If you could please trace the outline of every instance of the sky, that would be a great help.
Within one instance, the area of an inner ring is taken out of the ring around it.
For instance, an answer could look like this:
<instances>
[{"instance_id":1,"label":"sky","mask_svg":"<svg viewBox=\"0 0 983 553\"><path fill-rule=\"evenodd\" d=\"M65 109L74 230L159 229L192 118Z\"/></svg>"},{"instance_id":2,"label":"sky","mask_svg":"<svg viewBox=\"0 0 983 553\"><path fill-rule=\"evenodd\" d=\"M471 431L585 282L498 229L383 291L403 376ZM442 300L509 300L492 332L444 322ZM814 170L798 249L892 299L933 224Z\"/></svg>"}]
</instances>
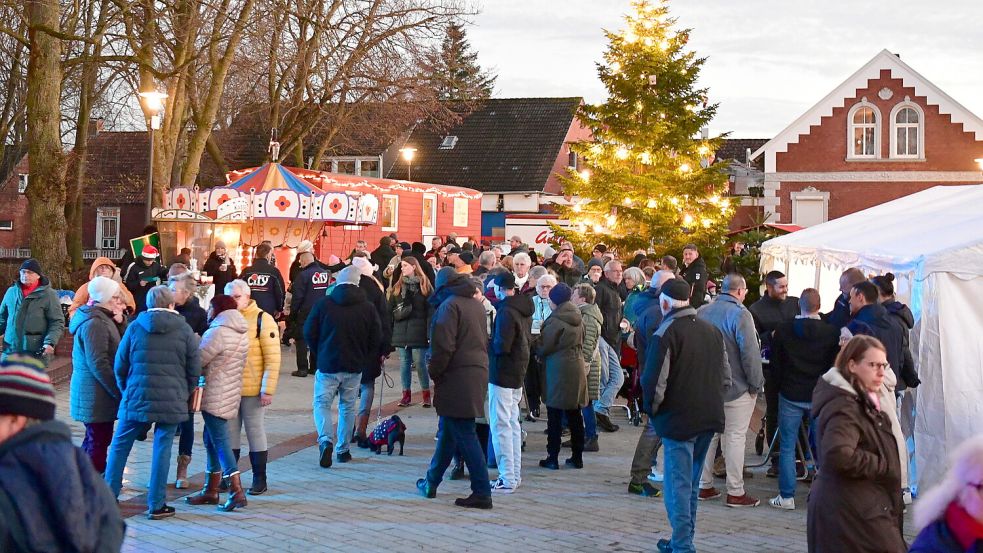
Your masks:
<instances>
[{"instance_id":1,"label":"sky","mask_svg":"<svg viewBox=\"0 0 983 553\"><path fill-rule=\"evenodd\" d=\"M708 59L698 83L710 88L710 101L721 104L711 127L712 135L730 131L733 138L771 138L885 48L900 55L907 64L973 112L983 117L983 33L978 27L983 18L983 0L899 0L887 1L827 0L820 2L797 0L669 0L668 5L680 28L692 28L689 47ZM583 96L587 102L602 102L607 94L597 77L595 65L608 44L601 30L623 30L623 16L630 11L630 0L481 0L481 12L473 18L467 34L481 64L498 72L495 97Z\"/></svg>"}]
</instances>

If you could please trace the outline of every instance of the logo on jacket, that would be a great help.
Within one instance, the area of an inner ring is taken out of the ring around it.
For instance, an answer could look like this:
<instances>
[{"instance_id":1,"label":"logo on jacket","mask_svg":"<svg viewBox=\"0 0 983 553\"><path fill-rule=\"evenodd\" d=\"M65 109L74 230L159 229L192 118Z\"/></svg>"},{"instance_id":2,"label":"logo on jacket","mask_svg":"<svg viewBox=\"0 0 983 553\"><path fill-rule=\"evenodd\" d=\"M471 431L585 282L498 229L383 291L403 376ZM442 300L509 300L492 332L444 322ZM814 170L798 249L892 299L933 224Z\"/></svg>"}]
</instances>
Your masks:
<instances>
[{"instance_id":1,"label":"logo on jacket","mask_svg":"<svg viewBox=\"0 0 983 553\"><path fill-rule=\"evenodd\" d=\"M323 285L329 283L329 273L325 272L315 272L312 276L312 284L317 285Z\"/></svg>"},{"instance_id":2,"label":"logo on jacket","mask_svg":"<svg viewBox=\"0 0 983 553\"><path fill-rule=\"evenodd\" d=\"M247 285L251 287L264 287L268 284L270 277L269 275L261 274L251 274L246 281Z\"/></svg>"}]
</instances>

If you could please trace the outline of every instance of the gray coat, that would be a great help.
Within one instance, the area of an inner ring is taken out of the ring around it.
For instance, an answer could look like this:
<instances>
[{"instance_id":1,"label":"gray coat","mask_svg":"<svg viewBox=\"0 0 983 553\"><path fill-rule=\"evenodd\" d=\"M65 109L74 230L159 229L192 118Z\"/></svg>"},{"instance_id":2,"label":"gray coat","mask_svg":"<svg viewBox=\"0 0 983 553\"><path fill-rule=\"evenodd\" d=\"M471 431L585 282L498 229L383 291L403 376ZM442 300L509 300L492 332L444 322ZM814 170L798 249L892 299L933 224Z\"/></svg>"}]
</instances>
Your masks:
<instances>
[{"instance_id":1,"label":"gray coat","mask_svg":"<svg viewBox=\"0 0 983 553\"><path fill-rule=\"evenodd\" d=\"M98 306L83 305L76 312L70 323L69 330L74 336L74 345L72 353L72 364L73 368L70 387L70 416L75 420L85 423L111 422L115 421L121 395L114 376L113 363L121 338L119 329L113 320L110 312Z\"/></svg>"},{"instance_id":2,"label":"gray coat","mask_svg":"<svg viewBox=\"0 0 983 553\"><path fill-rule=\"evenodd\" d=\"M764 383L759 342L752 315L749 310L731 295L724 293L716 297L712 303L699 307L698 318L712 324L723 334L727 357L731 370L731 385L725 394L724 401L728 402L737 399L745 393L757 394L763 389Z\"/></svg>"},{"instance_id":3,"label":"gray coat","mask_svg":"<svg viewBox=\"0 0 983 553\"><path fill-rule=\"evenodd\" d=\"M249 328L243 315L235 310L226 310L221 313L211 322L200 342L200 359L206 382L202 403L202 410L216 417L228 420L234 418L238 411L241 399L242 377L250 345Z\"/></svg>"},{"instance_id":4,"label":"gray coat","mask_svg":"<svg viewBox=\"0 0 983 553\"><path fill-rule=\"evenodd\" d=\"M553 311L543 324L539 348L539 353L544 359L546 385L544 397L544 403L549 407L566 410L578 409L587 404L587 393L586 370L582 352L585 332L581 314L578 308L569 302L564 302Z\"/></svg>"},{"instance_id":5,"label":"gray coat","mask_svg":"<svg viewBox=\"0 0 983 553\"><path fill-rule=\"evenodd\" d=\"M8 288L0 305L0 331L3 335L3 355L18 353L36 355L44 345L55 347L60 339L65 327L64 318L57 294L51 286L47 278L42 276L38 287L24 298L20 284L16 282Z\"/></svg>"}]
</instances>

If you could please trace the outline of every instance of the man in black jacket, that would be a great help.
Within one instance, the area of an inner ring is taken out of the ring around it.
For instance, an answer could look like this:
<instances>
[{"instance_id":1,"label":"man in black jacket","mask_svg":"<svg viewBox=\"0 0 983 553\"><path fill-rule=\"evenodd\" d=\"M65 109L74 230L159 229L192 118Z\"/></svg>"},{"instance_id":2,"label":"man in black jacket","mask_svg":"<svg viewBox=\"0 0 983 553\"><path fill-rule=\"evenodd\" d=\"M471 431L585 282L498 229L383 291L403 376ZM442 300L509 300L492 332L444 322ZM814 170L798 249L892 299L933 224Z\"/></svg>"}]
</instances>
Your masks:
<instances>
[{"instance_id":1,"label":"man in black jacket","mask_svg":"<svg viewBox=\"0 0 983 553\"><path fill-rule=\"evenodd\" d=\"M167 270L163 268L160 262L158 249L151 245L145 245L141 252L141 256L131 263L127 268L123 280L126 287L133 294L137 314L147 309L146 302L147 292L153 287L158 285L166 279Z\"/></svg>"},{"instance_id":2,"label":"man in black jacket","mask_svg":"<svg viewBox=\"0 0 983 553\"><path fill-rule=\"evenodd\" d=\"M427 498L436 498L436 491L456 451L460 451L470 475L472 493L469 497L456 499L454 504L464 507L487 509L493 508L486 461L475 430L475 418L483 416L488 378L488 335L484 307L473 298L477 290L467 276L457 274L453 268L445 267L437 274L435 291L429 301L437 309L430 326L430 347L427 354L429 375L434 385L434 406L439 417L437 443L426 477L416 481L417 488Z\"/></svg>"},{"instance_id":3,"label":"man in black jacket","mask_svg":"<svg viewBox=\"0 0 983 553\"><path fill-rule=\"evenodd\" d=\"M624 381L624 374L620 363L621 341L621 324L623 317L623 306L618 287L622 280L623 269L620 262L612 260L605 265L604 274L595 287L596 295L595 303L601 311L603 318L602 339L599 344L602 358L601 385L600 397L595 401L594 407L598 428L608 432L615 432L620 428L610 420L610 409Z\"/></svg>"},{"instance_id":4,"label":"man in black jacket","mask_svg":"<svg viewBox=\"0 0 983 553\"><path fill-rule=\"evenodd\" d=\"M519 421L523 382L530 355L531 319L534 309L532 299L526 294L517 294L515 277L510 273L502 272L492 277L490 286L495 296L496 315L491 343L488 396L492 443L496 454L499 477L492 487L493 492L510 493L518 487L521 481L521 447L522 439Z\"/></svg>"},{"instance_id":5,"label":"man in black jacket","mask_svg":"<svg viewBox=\"0 0 983 553\"><path fill-rule=\"evenodd\" d=\"M689 284L680 280L672 280L663 285L660 304L665 317L655 334L648 350L642 377L643 405L657 434L662 437L665 461L665 506L673 532L671 540L658 540L658 551L694 551L693 545L698 497L698 475L713 435L724 430L724 392L730 385L730 367L725 353L723 335L712 324L696 318L696 310L689 305L691 289Z\"/></svg>"},{"instance_id":6,"label":"man in black jacket","mask_svg":"<svg viewBox=\"0 0 983 553\"><path fill-rule=\"evenodd\" d=\"M904 334L907 330L897 318L889 315L886 309L881 305L877 303L878 297L877 286L866 280L853 286L850 295L850 307L853 318L845 327L854 335L863 334L872 336L881 341L885 348L888 361L897 378L897 382L905 382L905 376L900 373L904 358L903 352Z\"/></svg>"},{"instance_id":7,"label":"man in black jacket","mask_svg":"<svg viewBox=\"0 0 983 553\"><path fill-rule=\"evenodd\" d=\"M684 268L681 275L691 286L691 291L690 302L692 307L697 309L705 303L706 288L708 277L707 269L705 262L699 253L696 245L692 244L687 244L683 250L683 258Z\"/></svg>"},{"instance_id":8,"label":"man in black jacket","mask_svg":"<svg viewBox=\"0 0 983 553\"><path fill-rule=\"evenodd\" d=\"M850 292L855 285L868 279L859 268L854 267L846 270L842 273L839 279L839 288L841 293L837 298L833 310L823 316L824 320L838 329L845 327L851 321L852 317L850 305Z\"/></svg>"},{"instance_id":9,"label":"man in black jacket","mask_svg":"<svg viewBox=\"0 0 983 553\"><path fill-rule=\"evenodd\" d=\"M300 269L295 278L291 283L290 325L292 330L298 370L291 373L294 377L306 377L310 369L309 352L308 345L303 334L303 327L316 302L325 297L329 285L330 273L323 268L315 259L310 250L299 254L297 261Z\"/></svg>"},{"instance_id":10,"label":"man in black jacket","mask_svg":"<svg viewBox=\"0 0 983 553\"><path fill-rule=\"evenodd\" d=\"M314 347L317 371L314 388L313 415L318 436L320 466L326 468L332 466L332 454L337 448L337 460L344 463L351 460L349 449L354 425L356 396L364 369L380 362L378 356L382 330L378 314L357 284L361 275L357 267L349 267L337 273L335 289L315 304L304 326L304 339ZM332 443L332 405L337 395L339 400L336 441Z\"/></svg>"},{"instance_id":11,"label":"man in black jacket","mask_svg":"<svg viewBox=\"0 0 983 553\"><path fill-rule=\"evenodd\" d=\"M257 246L252 265L244 270L240 276L241 280L245 281L250 288L252 298L262 310L268 313L275 318L283 311L285 299L285 287L282 275L272 262L273 254L273 248L265 243Z\"/></svg>"},{"instance_id":12,"label":"man in black jacket","mask_svg":"<svg viewBox=\"0 0 983 553\"><path fill-rule=\"evenodd\" d=\"M369 302L375 309L381 323L382 332L378 345L378 362L363 369L359 392L359 403L355 433L363 447L367 445L365 441L367 428L375 391L375 381L382 373L382 366L386 357L393 351L392 342L393 323L392 314L385 296L384 287L374 276L374 267L371 263L361 252L357 252L352 259L352 266L358 269L361 274L358 284L359 288L365 293Z\"/></svg>"},{"instance_id":13,"label":"man in black jacket","mask_svg":"<svg viewBox=\"0 0 983 553\"><path fill-rule=\"evenodd\" d=\"M396 256L396 252L392 246L393 241L391 237L387 235L380 238L379 245L376 249L372 251L369 257L371 261L378 269L375 275L378 280L383 280L382 272L388 265L391 259Z\"/></svg>"},{"instance_id":14,"label":"man in black jacket","mask_svg":"<svg viewBox=\"0 0 983 553\"><path fill-rule=\"evenodd\" d=\"M836 328L821 320L819 314L821 300L818 290L809 288L804 290L798 301L800 312L793 320L782 322L774 330L771 341L772 348L770 366L774 383L779 392L778 423L781 446L779 458L779 495L769 501L776 508L793 510L796 481L795 456L795 444L803 417L808 417L811 411L812 393L819 378L832 367L839 349L839 336Z\"/></svg>"}]
</instances>

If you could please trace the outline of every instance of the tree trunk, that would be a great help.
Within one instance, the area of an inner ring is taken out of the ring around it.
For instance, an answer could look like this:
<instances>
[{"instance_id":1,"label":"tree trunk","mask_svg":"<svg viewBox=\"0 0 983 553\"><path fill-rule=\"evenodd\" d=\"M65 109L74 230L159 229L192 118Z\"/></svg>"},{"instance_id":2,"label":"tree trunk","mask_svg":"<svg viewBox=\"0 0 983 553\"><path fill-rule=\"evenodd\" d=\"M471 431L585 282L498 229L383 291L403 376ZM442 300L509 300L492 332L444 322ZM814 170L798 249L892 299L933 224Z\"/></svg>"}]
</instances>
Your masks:
<instances>
[{"instance_id":1,"label":"tree trunk","mask_svg":"<svg viewBox=\"0 0 983 553\"><path fill-rule=\"evenodd\" d=\"M68 259L65 238L67 228L65 216L65 165L60 133L60 96L62 84L61 49L60 40L42 29L59 30L59 0L27 0L26 4L30 26L29 36L30 52L28 67L27 102L28 151L30 167L29 185L26 192L29 203L32 229L31 244L32 254L39 262L54 286L67 285Z\"/></svg>"}]
</instances>

